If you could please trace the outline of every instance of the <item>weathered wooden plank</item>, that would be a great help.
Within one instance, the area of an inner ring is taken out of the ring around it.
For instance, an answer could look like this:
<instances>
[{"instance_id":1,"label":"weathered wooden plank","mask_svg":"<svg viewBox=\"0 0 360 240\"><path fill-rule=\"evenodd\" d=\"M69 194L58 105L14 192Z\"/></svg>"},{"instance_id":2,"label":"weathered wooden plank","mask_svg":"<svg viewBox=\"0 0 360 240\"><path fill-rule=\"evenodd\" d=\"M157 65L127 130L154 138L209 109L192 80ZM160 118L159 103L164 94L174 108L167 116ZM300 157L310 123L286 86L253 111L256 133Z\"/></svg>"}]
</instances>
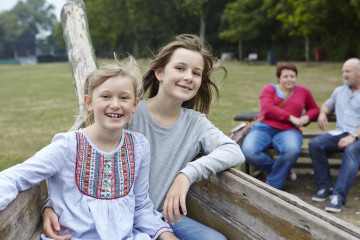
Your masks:
<instances>
[{"instance_id":1,"label":"weathered wooden plank","mask_svg":"<svg viewBox=\"0 0 360 240\"><path fill-rule=\"evenodd\" d=\"M84 99L83 86L87 75L96 69L96 59L93 48L89 31L87 18L85 8L85 3L81 0L69 0L64 6L61 13L61 20L63 28L63 33L67 48L69 63L70 63L73 75L73 80L80 113L83 109ZM77 130L83 122L82 118L78 117L70 130Z\"/></svg>"},{"instance_id":2,"label":"weathered wooden plank","mask_svg":"<svg viewBox=\"0 0 360 240\"><path fill-rule=\"evenodd\" d=\"M242 172L236 169L229 170L196 184L191 187L192 194L190 198L198 199L201 195L202 202L197 201L200 205L189 209L189 215L207 225L216 229L225 230L220 232L225 234L229 240L241 239L245 236L250 236L250 238L273 239L360 239L360 229L353 225L345 222L324 211L310 205L295 196L273 188ZM214 212L207 212L206 209L219 209L220 215L225 216L228 221L221 218L214 222L210 216ZM235 236L231 234L226 230L230 220L236 232ZM189 203L197 202L191 199Z\"/></svg>"},{"instance_id":3,"label":"weathered wooden plank","mask_svg":"<svg viewBox=\"0 0 360 240\"><path fill-rule=\"evenodd\" d=\"M47 198L47 189L46 184L47 183L43 182L38 184L23 192L19 193L16 199L7 206L7 208L0 212L0 239L12 240L27 239L31 239L35 232L37 231L41 224L41 210L44 205Z\"/></svg>"}]
</instances>

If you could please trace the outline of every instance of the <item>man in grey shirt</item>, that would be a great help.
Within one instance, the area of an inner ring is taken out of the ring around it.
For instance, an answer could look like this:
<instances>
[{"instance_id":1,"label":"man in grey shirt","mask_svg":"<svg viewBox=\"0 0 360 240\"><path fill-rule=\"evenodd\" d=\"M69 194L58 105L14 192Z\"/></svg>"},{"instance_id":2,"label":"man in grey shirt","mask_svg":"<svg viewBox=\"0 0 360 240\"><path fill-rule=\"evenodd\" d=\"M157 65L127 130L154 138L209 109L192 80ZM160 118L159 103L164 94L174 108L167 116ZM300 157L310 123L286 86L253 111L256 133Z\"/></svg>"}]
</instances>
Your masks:
<instances>
[{"instance_id":1,"label":"man in grey shirt","mask_svg":"<svg viewBox=\"0 0 360 240\"><path fill-rule=\"evenodd\" d=\"M315 181L318 192L311 200L320 202L324 201L329 197L331 200L325 208L326 211L335 212L340 212L346 201L346 197L356 176L360 163L360 141L358 140L360 133L360 61L356 58L351 58L344 63L342 70L344 85L336 88L329 99L321 106L318 122L319 127L324 130L328 122L327 116L330 112L335 111L337 120L336 123L336 129L314 138L309 141L309 151L313 164ZM332 187L332 180L327 155L329 153L339 152L344 151L341 167L338 176L334 190Z\"/></svg>"}]
</instances>

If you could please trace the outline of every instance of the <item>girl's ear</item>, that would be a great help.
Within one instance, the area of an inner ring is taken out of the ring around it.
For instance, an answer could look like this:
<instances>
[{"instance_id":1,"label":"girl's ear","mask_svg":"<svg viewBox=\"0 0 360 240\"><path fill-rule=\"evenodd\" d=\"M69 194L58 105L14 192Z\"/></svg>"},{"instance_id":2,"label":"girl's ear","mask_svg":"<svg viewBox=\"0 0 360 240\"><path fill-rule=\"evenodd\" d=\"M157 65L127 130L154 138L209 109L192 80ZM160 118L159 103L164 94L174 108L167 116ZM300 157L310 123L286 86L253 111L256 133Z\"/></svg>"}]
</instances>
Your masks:
<instances>
[{"instance_id":1,"label":"girl's ear","mask_svg":"<svg viewBox=\"0 0 360 240\"><path fill-rule=\"evenodd\" d=\"M136 98L134 103L134 107L132 111L132 114L136 113L135 112L140 99L141 98Z\"/></svg>"},{"instance_id":2,"label":"girl's ear","mask_svg":"<svg viewBox=\"0 0 360 240\"><path fill-rule=\"evenodd\" d=\"M87 95L84 96L84 101L88 112L92 112L93 110L91 96Z\"/></svg>"},{"instance_id":3,"label":"girl's ear","mask_svg":"<svg viewBox=\"0 0 360 240\"><path fill-rule=\"evenodd\" d=\"M154 71L155 73L155 75L158 80L158 81L162 82L163 80L164 73L163 68L159 68Z\"/></svg>"}]
</instances>

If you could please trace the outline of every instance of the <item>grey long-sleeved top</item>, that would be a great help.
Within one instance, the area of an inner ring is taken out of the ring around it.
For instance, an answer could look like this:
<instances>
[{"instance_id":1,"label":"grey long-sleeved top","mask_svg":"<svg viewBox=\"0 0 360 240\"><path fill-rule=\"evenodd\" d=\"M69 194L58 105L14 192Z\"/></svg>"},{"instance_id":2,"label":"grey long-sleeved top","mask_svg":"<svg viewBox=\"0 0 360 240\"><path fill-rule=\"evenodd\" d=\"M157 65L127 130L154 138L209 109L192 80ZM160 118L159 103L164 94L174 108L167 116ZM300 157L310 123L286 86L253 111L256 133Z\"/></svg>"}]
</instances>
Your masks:
<instances>
[{"instance_id":1,"label":"grey long-sleeved top","mask_svg":"<svg viewBox=\"0 0 360 240\"><path fill-rule=\"evenodd\" d=\"M150 198L153 202L156 210L161 211L168 191L178 173L181 172L187 175L192 183L197 182L208 177L231 167L240 165L245 161L245 157L237 144L217 128L207 119L206 115L190 109L181 108L178 119L168 128L161 127L153 120L146 107L146 100L141 100L135 113L131 118L130 122L130 126L135 130L143 133L150 143L151 158L149 183L149 192ZM205 155L194 161L192 161L200 152Z\"/></svg>"}]
</instances>

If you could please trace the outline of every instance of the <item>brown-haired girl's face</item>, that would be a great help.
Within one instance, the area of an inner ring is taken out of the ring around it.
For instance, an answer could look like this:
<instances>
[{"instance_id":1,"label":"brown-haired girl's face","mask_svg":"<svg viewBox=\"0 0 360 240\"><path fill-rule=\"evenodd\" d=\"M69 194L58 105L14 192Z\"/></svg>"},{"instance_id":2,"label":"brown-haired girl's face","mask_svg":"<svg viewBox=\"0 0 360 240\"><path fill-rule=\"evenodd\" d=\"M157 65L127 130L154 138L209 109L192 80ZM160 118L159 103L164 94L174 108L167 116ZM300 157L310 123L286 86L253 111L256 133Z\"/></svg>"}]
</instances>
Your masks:
<instances>
[{"instance_id":1,"label":"brown-haired girl's face","mask_svg":"<svg viewBox=\"0 0 360 240\"><path fill-rule=\"evenodd\" d=\"M177 48L173 53L166 66L163 68L155 70L156 77L160 83L159 88L158 94L168 97L181 102L189 100L194 97L199 89L201 84L204 67L204 61L202 56L199 52L190 50L183 48Z\"/></svg>"},{"instance_id":2,"label":"brown-haired girl's face","mask_svg":"<svg viewBox=\"0 0 360 240\"><path fill-rule=\"evenodd\" d=\"M135 95L133 79L127 76L116 76L108 79L100 85L95 88L92 93L92 96L85 96L85 101L88 111L94 113L95 125L104 131L111 131L122 130L128 123L132 114L134 113L139 100Z\"/></svg>"}]
</instances>

